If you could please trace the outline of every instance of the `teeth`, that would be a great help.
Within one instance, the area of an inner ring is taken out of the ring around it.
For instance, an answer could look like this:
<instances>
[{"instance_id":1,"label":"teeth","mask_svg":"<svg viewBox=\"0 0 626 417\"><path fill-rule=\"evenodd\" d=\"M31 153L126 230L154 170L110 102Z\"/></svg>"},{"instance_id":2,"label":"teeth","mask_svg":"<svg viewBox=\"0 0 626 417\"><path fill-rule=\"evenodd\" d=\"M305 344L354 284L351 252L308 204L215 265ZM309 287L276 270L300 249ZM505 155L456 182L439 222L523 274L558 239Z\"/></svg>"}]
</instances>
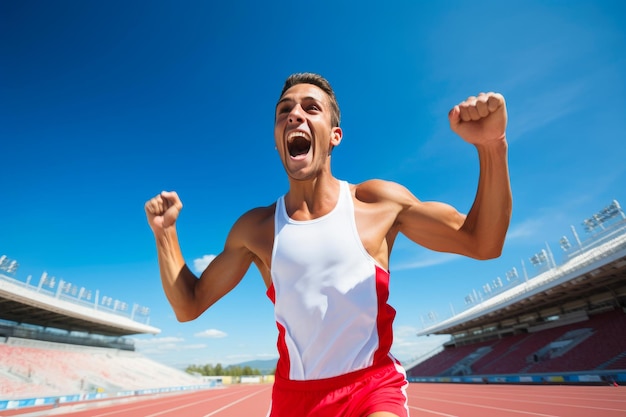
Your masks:
<instances>
[{"instance_id":1,"label":"teeth","mask_svg":"<svg viewBox=\"0 0 626 417\"><path fill-rule=\"evenodd\" d=\"M294 131L290 133L289 133L287 137L287 141L290 142L291 142L297 137L301 137L307 140L307 141L311 141L311 140L308 134L304 132L298 131Z\"/></svg>"}]
</instances>

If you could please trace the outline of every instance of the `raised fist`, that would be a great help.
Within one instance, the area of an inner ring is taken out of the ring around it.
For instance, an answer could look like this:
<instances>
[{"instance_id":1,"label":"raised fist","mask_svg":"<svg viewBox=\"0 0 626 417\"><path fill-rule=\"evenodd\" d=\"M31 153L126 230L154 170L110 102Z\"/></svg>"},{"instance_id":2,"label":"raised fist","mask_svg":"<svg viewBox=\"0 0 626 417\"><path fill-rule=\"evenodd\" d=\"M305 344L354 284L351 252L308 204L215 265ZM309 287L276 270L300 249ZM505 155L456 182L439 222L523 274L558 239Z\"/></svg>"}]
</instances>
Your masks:
<instances>
[{"instance_id":1,"label":"raised fist","mask_svg":"<svg viewBox=\"0 0 626 417\"><path fill-rule=\"evenodd\" d=\"M149 224L153 231L154 232L174 225L183 206L181 201L176 192L170 192L164 191L149 200L145 204L145 210Z\"/></svg>"},{"instance_id":2,"label":"raised fist","mask_svg":"<svg viewBox=\"0 0 626 417\"><path fill-rule=\"evenodd\" d=\"M507 115L505 99L501 94L491 92L489 93L480 93L477 97L473 96L469 97L464 101L455 106L448 114L451 129L466 141L474 145L487 144L493 141L501 141L505 138L505 134L507 125Z\"/></svg>"}]
</instances>

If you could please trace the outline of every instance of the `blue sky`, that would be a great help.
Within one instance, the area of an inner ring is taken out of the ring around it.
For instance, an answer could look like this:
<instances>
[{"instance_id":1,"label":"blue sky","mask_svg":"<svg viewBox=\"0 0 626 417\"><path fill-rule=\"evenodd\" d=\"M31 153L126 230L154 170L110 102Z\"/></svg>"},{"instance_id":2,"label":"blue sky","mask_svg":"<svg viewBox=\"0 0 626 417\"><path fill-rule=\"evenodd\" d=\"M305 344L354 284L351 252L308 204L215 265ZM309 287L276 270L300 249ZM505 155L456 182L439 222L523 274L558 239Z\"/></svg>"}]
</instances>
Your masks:
<instances>
[{"instance_id":1,"label":"blue sky","mask_svg":"<svg viewBox=\"0 0 626 417\"><path fill-rule=\"evenodd\" d=\"M4 1L0 3L0 151L0 253L19 261L18 280L47 273L112 297L151 308L151 324L163 330L160 335L136 337L139 351L171 365L238 362L276 357L274 315L259 274L253 268L239 286L194 323L177 323L160 287L154 242L142 208L145 201L161 190L177 190L185 205L177 225L185 257L189 265L219 252L231 224L250 207L271 204L289 185L273 144L273 112L284 79L293 72L310 71L325 75L334 87L342 110L343 141L332 157L335 176L356 183L375 177L401 182L420 199L444 201L467 213L477 185L478 164L476 150L449 131L447 113L454 104L482 91L499 91L507 98L509 117L509 155L514 202L513 219L501 258L482 262L428 251L402 239L397 242L391 261L391 303L397 310L394 353L403 360L433 348L438 339L415 337L430 311L442 319L464 308L466 295L524 262L533 274L528 258L548 244L560 261L559 237L570 234L572 224L584 238L581 221L615 200L626 205L626 8L621 1L449 1L333 2L162 2Z\"/></svg>"}]
</instances>

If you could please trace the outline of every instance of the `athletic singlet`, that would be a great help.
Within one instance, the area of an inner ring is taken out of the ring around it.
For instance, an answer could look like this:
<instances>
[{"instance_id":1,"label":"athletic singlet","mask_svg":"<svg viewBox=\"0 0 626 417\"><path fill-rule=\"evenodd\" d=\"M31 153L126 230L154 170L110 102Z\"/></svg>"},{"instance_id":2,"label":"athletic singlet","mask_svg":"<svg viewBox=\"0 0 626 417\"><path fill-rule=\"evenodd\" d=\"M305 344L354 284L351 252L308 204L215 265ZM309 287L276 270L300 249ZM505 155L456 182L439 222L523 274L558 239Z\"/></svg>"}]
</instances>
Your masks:
<instances>
[{"instance_id":1,"label":"athletic singlet","mask_svg":"<svg viewBox=\"0 0 626 417\"><path fill-rule=\"evenodd\" d=\"M322 217L308 221L297 221L288 217L282 196L277 201L275 215L275 233L271 267L272 284L267 292L275 307L275 318L279 332L277 345L279 353L277 377L293 380L312 380L334 377L380 364L388 364L392 339L392 324L396 311L387 304L389 289L389 274L366 251L357 232L351 191L348 182L341 181L339 199L334 209Z\"/></svg>"}]
</instances>

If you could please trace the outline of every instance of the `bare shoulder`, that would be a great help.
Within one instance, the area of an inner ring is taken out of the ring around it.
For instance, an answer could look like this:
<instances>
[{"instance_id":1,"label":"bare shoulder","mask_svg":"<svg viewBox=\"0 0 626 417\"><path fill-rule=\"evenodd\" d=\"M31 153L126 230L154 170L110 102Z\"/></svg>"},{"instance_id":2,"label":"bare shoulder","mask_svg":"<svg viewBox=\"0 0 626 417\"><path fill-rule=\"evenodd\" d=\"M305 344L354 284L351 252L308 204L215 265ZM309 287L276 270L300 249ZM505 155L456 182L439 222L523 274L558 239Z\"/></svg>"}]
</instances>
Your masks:
<instances>
[{"instance_id":1,"label":"bare shoulder","mask_svg":"<svg viewBox=\"0 0 626 417\"><path fill-rule=\"evenodd\" d=\"M242 231L253 232L258 228L269 223L273 224L276 203L268 206L254 208L241 215L233 227L233 230L238 229Z\"/></svg>"},{"instance_id":2,"label":"bare shoulder","mask_svg":"<svg viewBox=\"0 0 626 417\"><path fill-rule=\"evenodd\" d=\"M365 203L385 203L398 204L404 207L420 202L407 188L400 184L395 182L378 179L372 179L361 183L354 185L355 198Z\"/></svg>"},{"instance_id":3,"label":"bare shoulder","mask_svg":"<svg viewBox=\"0 0 626 417\"><path fill-rule=\"evenodd\" d=\"M274 228L274 220L275 204L268 206L254 208L241 215L232 227L226 240L225 249L242 250L253 255L269 265L269 261L273 242Z\"/></svg>"},{"instance_id":4,"label":"bare shoulder","mask_svg":"<svg viewBox=\"0 0 626 417\"><path fill-rule=\"evenodd\" d=\"M239 220L247 222L262 222L274 217L276 203L272 204L267 206L253 208L242 215Z\"/></svg>"}]
</instances>

